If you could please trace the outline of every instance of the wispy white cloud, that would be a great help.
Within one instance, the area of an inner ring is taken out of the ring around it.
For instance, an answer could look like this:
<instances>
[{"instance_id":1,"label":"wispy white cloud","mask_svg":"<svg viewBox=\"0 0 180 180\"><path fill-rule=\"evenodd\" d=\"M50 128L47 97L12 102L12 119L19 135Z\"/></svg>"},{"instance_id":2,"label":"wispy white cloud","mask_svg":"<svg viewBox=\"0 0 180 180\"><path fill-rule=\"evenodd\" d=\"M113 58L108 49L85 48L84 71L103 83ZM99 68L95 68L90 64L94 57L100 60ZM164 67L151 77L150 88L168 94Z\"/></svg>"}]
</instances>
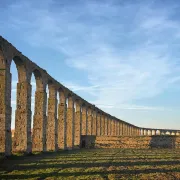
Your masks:
<instances>
[{"instance_id":1,"label":"wispy white cloud","mask_svg":"<svg viewBox=\"0 0 180 180\"><path fill-rule=\"evenodd\" d=\"M163 4L158 5L150 1L125 2L109 1L78 1L74 4L63 4L53 1L46 0L42 2L30 1L17 2L9 6L10 15L8 20L14 30L22 32L22 38L33 46L53 48L66 56L66 64L81 71L86 71L88 82L88 87L82 84L66 83L69 88L77 92L85 91L93 96L95 100L94 104L103 104L107 107L110 104L121 109L152 110L161 110L164 108L132 105L132 101L150 98L157 96L174 84L179 83L179 75L178 62L179 54L173 55L174 49L179 49L180 31L179 20L171 18L177 10L175 5L164 6ZM22 16L22 12L25 8L27 13ZM41 9L37 4L42 4Z\"/></svg>"},{"instance_id":2,"label":"wispy white cloud","mask_svg":"<svg viewBox=\"0 0 180 180\"><path fill-rule=\"evenodd\" d=\"M126 110L136 110L143 111L141 110L146 111L172 111L172 109L170 108L161 107L151 106L141 106L129 104L119 104L118 106L110 105L96 104L98 107L107 109L111 109Z\"/></svg>"}]
</instances>

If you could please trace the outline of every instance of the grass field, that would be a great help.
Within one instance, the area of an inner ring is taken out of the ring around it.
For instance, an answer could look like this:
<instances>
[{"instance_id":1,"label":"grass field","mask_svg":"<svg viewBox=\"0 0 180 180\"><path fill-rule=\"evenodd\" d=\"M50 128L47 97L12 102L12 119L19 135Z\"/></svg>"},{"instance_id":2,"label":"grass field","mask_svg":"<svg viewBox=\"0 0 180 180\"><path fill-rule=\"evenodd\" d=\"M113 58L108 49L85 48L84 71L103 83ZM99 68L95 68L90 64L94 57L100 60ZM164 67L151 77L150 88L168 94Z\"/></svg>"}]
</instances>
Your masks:
<instances>
[{"instance_id":1,"label":"grass field","mask_svg":"<svg viewBox=\"0 0 180 180\"><path fill-rule=\"evenodd\" d=\"M163 180L180 179L180 149L173 149L175 150L167 149L155 149L151 150L145 149L146 150L123 149L82 149L80 150L66 151L54 153L48 153L38 154L30 156L26 156L20 155L13 156L7 159L1 160L0 171L0 179L66 179L64 180L73 179L96 179L100 180L107 179L152 179Z\"/></svg>"}]
</instances>

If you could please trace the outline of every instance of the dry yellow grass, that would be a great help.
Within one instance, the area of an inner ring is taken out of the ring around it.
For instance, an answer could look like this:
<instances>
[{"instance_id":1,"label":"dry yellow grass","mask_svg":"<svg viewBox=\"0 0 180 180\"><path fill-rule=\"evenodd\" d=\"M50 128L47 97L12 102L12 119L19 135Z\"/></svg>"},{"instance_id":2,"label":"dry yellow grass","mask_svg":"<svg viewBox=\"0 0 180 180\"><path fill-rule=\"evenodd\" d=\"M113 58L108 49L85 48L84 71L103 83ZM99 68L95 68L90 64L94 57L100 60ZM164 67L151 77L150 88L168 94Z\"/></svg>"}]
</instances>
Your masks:
<instances>
[{"instance_id":1,"label":"dry yellow grass","mask_svg":"<svg viewBox=\"0 0 180 180\"><path fill-rule=\"evenodd\" d=\"M139 150L131 149L80 149L82 150L65 151L53 153L46 153L29 156L18 155L10 157L9 159L4 159L0 166L0 179L47 179L45 180L52 179L91 179L95 180L118 179L143 179L145 180L150 179L155 180L153 179L163 180L180 179L180 150L164 149L144 149Z\"/></svg>"}]
</instances>

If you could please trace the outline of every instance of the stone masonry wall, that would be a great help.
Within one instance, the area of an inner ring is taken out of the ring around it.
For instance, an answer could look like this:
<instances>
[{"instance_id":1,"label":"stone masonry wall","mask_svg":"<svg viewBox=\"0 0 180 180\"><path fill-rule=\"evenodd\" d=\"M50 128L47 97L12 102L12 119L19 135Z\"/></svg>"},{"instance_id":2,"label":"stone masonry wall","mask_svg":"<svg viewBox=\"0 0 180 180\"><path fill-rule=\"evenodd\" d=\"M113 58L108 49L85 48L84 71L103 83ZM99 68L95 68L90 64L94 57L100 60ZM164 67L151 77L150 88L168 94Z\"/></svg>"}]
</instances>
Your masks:
<instances>
[{"instance_id":1,"label":"stone masonry wall","mask_svg":"<svg viewBox=\"0 0 180 180\"><path fill-rule=\"evenodd\" d=\"M118 137L110 136L97 136L95 142L92 142L95 144L95 148L133 148L137 149L142 148L142 149L147 148L180 148L180 137L178 136L171 136L165 135L160 136L156 135L158 136L116 136Z\"/></svg>"},{"instance_id":2,"label":"stone masonry wall","mask_svg":"<svg viewBox=\"0 0 180 180\"><path fill-rule=\"evenodd\" d=\"M138 127L108 114L79 96L66 87L49 75L47 71L43 69L29 59L18 50L14 46L1 36L0 37L0 153L8 156L15 152L20 152L30 153L33 151L55 151L61 149L68 149L79 148L82 135L89 135L89 139L95 139L97 135L102 137L97 137L96 142L97 147L105 146L106 147L138 147L139 144L144 144L141 146L146 147L150 140L144 135L158 135L169 134L173 136L166 141L173 146L177 146L177 139L173 135L180 135L180 130L168 129L160 129L144 128ZM12 89L12 81L11 66L12 60L16 65L18 75L16 103L15 118L15 128L13 138L11 133L12 113L11 95ZM32 117L31 101L32 95L32 85L31 78L33 74L36 81L34 116ZM145 137L135 139L129 136L135 136L138 134ZM151 146L155 146L157 142L151 141ZM163 144L161 140L156 138L159 144ZM130 137L121 138L119 139L119 135ZM108 137L107 135L116 136L114 137ZM32 123L34 127L30 127ZM49 94L47 91L49 88ZM112 139L116 137L117 139ZM59 95L57 100L58 93Z\"/></svg>"}]
</instances>

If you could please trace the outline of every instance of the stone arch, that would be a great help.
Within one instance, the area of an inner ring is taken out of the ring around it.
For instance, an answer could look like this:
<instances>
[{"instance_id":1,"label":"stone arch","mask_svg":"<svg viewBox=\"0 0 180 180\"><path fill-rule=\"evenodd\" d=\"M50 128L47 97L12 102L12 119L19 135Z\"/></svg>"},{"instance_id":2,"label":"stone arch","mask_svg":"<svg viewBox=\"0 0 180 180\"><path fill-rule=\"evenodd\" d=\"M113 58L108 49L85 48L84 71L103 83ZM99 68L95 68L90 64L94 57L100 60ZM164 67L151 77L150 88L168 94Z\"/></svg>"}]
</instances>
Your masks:
<instances>
[{"instance_id":1,"label":"stone arch","mask_svg":"<svg viewBox=\"0 0 180 180\"><path fill-rule=\"evenodd\" d=\"M59 97L58 95L59 100L59 104L64 104L68 105L66 103L67 99L67 95L65 90L64 87L61 86L57 88L57 90L59 94L58 93Z\"/></svg>"},{"instance_id":2,"label":"stone arch","mask_svg":"<svg viewBox=\"0 0 180 180\"><path fill-rule=\"evenodd\" d=\"M1 68L6 68L7 66L7 58L6 60L4 53L3 48L4 47L0 46L0 63L1 67L0 65Z\"/></svg>"},{"instance_id":3,"label":"stone arch","mask_svg":"<svg viewBox=\"0 0 180 180\"><path fill-rule=\"evenodd\" d=\"M8 61L8 66L10 67L12 63L12 60L15 64L17 69L18 75L17 90L16 97L16 101L15 120L15 129L13 145L13 151L21 151L29 153L32 151L31 136L31 95L32 87L29 81L29 73L28 75L29 68L30 67L26 68L26 62L22 56L14 55L13 58Z\"/></svg>"},{"instance_id":4,"label":"stone arch","mask_svg":"<svg viewBox=\"0 0 180 180\"><path fill-rule=\"evenodd\" d=\"M26 63L20 56L16 56L16 54L12 59L8 61L9 67L11 66L12 60L15 64L17 69L18 75L18 81L19 83L24 82L28 80L27 76Z\"/></svg>"},{"instance_id":5,"label":"stone arch","mask_svg":"<svg viewBox=\"0 0 180 180\"><path fill-rule=\"evenodd\" d=\"M32 72L31 77L33 73L35 77L37 90L44 90L46 88L47 84L44 77L43 76L41 70L35 68Z\"/></svg>"},{"instance_id":6,"label":"stone arch","mask_svg":"<svg viewBox=\"0 0 180 180\"><path fill-rule=\"evenodd\" d=\"M46 151L46 125L47 119L46 115L47 105L47 95L46 88L47 84L45 79L42 74L42 71L37 68L33 68L30 75L31 82L32 84L32 75L34 75L36 87L35 92L35 100L33 121L32 134L32 147L33 151Z\"/></svg>"},{"instance_id":7,"label":"stone arch","mask_svg":"<svg viewBox=\"0 0 180 180\"><path fill-rule=\"evenodd\" d=\"M73 93L70 91L66 91L66 95L67 93L66 98L67 106L68 108L73 105L74 107L74 104ZM73 103L73 104L69 104L70 102Z\"/></svg>"}]
</instances>

